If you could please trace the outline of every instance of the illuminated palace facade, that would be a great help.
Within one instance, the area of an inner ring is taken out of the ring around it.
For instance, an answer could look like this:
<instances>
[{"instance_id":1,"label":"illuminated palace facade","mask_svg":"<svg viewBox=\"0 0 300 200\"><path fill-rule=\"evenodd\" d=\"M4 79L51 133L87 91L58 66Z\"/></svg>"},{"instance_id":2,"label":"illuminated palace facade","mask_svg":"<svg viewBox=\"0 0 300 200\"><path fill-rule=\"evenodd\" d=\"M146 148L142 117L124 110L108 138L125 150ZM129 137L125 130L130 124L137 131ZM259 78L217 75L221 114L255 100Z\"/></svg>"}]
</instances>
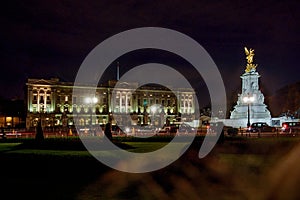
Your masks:
<instances>
[{"instance_id":1,"label":"illuminated palace facade","mask_svg":"<svg viewBox=\"0 0 300 200\"><path fill-rule=\"evenodd\" d=\"M195 117L195 94L193 90L189 89L172 89L173 92L165 87L153 85L138 86L138 83L129 83L123 82L116 85L117 81L109 81L105 84L98 86L94 96L87 96L84 91L96 90L89 86L76 86L76 89L83 91L82 95L73 96L73 88L75 87L72 82L63 82L56 78L47 80L43 79L28 79L26 86L26 101L27 106L26 127L28 129L35 127L40 117L44 127L66 127L76 124L84 126L91 125L102 125L111 120L112 124L116 124L115 119L124 114L130 114L133 123L139 125L154 123L157 125L162 125L166 123L172 123L177 120L186 121L192 121ZM117 120L119 126L123 121ZM152 123L150 115L154 117ZM179 117L184 114L184 119ZM133 88L137 88L135 91Z\"/></svg>"}]
</instances>

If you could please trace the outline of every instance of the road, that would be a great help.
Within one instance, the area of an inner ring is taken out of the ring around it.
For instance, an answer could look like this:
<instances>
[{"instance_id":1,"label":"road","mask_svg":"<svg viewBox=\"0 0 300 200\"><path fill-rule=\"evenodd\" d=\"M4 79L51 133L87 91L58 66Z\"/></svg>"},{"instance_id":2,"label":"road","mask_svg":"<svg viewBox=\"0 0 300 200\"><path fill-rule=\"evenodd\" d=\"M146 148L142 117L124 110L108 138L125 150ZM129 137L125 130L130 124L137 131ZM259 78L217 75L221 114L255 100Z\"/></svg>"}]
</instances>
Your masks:
<instances>
[{"instance_id":1,"label":"road","mask_svg":"<svg viewBox=\"0 0 300 200\"><path fill-rule=\"evenodd\" d=\"M254 132L256 133L250 132L250 133L243 130L242 132L238 131L238 136L247 137L295 137L300 136L300 133L291 134L289 133L282 133L281 131L271 132L264 132L258 133L260 132ZM5 134L6 134L6 138L34 138L35 136L35 132L30 132L23 130L21 131L6 131ZM74 130L70 136L70 132L65 132L59 131L61 132L44 132L44 136L45 138L52 137L64 137L77 136L76 130L75 132ZM150 137L154 135L158 135L162 136L169 135L171 134L165 133L148 133L146 134L138 133L133 134L135 135L129 134L127 136L137 136ZM199 131L197 131L197 136L205 136L207 132L203 130ZM125 134L119 135L121 134L114 134L112 135L116 137L119 136L125 136L127 135ZM184 133L180 133L180 135L190 135L192 136L194 134ZM3 133L0 133L0 138L2 138ZM225 135L227 135L227 131L225 131ZM96 134L97 137L100 134ZM175 135L175 132L174 134L171 135ZM104 134L100 135L103 136L103 135Z\"/></svg>"}]
</instances>

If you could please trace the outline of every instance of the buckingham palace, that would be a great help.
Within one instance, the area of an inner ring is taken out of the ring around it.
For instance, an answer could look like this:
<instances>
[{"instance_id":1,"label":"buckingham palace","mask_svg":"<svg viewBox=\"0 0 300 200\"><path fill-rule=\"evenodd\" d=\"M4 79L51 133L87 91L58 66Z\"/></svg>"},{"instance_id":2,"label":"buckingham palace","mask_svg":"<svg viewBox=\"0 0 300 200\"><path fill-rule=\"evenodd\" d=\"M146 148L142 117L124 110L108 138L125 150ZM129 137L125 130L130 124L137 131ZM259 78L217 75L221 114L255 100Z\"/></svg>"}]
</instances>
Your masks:
<instances>
[{"instance_id":1,"label":"buckingham palace","mask_svg":"<svg viewBox=\"0 0 300 200\"><path fill-rule=\"evenodd\" d=\"M170 90L166 87L152 84L139 86L138 83L130 83L124 82L116 84L117 80L111 80L106 83L94 88L90 86L74 86L74 83L61 81L57 78L49 79L28 79L26 85L26 103L27 107L26 128L29 129L35 127L40 118L44 127L65 127L74 125L75 123L82 126L91 125L103 125L110 121L113 124L123 124L122 120L115 120L123 114L131 115L131 123L138 125L152 124L159 125L163 125L166 123L172 123L176 121L192 121L195 117L195 92L191 89L178 88ZM80 95L75 96L72 91L75 87L78 90L87 91L91 90L95 91L93 96L87 96L84 92ZM151 121L149 115L155 116Z\"/></svg>"}]
</instances>

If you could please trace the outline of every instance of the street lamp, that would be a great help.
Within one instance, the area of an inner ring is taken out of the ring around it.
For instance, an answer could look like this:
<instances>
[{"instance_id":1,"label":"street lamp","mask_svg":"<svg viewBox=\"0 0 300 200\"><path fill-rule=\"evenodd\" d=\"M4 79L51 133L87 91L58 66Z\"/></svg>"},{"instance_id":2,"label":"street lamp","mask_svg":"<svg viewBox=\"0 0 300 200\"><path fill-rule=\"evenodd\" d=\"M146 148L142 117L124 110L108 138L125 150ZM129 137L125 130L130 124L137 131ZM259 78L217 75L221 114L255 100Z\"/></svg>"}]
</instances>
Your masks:
<instances>
[{"instance_id":1,"label":"street lamp","mask_svg":"<svg viewBox=\"0 0 300 200\"><path fill-rule=\"evenodd\" d=\"M151 125L156 125L155 124L155 115L157 111L158 108L156 104L154 106L153 104L150 108L151 114L152 112ZM154 121L154 124L153 123Z\"/></svg>"},{"instance_id":2,"label":"street lamp","mask_svg":"<svg viewBox=\"0 0 300 200\"><path fill-rule=\"evenodd\" d=\"M154 124L150 123L153 125L157 126L157 125L161 126L162 125L164 120L163 119L162 112L163 114L163 106L159 104L155 104L151 106L150 109L150 110L152 114L151 123L153 120ZM157 118L157 114L161 115L160 116L160 119Z\"/></svg>"},{"instance_id":3,"label":"street lamp","mask_svg":"<svg viewBox=\"0 0 300 200\"><path fill-rule=\"evenodd\" d=\"M254 102L255 99L254 96L247 95L249 96L245 96L243 99L244 103L247 103L248 107L248 116L247 127L249 131L250 123L250 105L253 101Z\"/></svg>"},{"instance_id":4,"label":"street lamp","mask_svg":"<svg viewBox=\"0 0 300 200\"><path fill-rule=\"evenodd\" d=\"M98 101L98 98L94 97L86 97L85 100L86 105L89 107L90 107L90 125L92 125L92 112L93 108Z\"/></svg>"}]
</instances>

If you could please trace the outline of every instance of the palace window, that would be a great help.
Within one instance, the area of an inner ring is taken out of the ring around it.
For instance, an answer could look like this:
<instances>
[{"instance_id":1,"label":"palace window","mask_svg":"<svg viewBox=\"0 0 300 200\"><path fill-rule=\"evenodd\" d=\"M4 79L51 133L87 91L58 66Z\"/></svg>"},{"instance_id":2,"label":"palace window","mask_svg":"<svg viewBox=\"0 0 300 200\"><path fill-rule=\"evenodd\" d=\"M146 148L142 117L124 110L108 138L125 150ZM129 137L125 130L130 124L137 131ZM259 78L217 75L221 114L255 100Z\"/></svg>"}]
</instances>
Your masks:
<instances>
[{"instance_id":1,"label":"palace window","mask_svg":"<svg viewBox=\"0 0 300 200\"><path fill-rule=\"evenodd\" d=\"M42 104L43 102L44 104L44 97L45 96L41 95L39 97L40 101L38 102Z\"/></svg>"},{"instance_id":2,"label":"palace window","mask_svg":"<svg viewBox=\"0 0 300 200\"><path fill-rule=\"evenodd\" d=\"M127 105L130 106L131 106L130 96L129 98L128 96L127 101Z\"/></svg>"},{"instance_id":3,"label":"palace window","mask_svg":"<svg viewBox=\"0 0 300 200\"><path fill-rule=\"evenodd\" d=\"M126 100L124 95L122 95L122 106L125 106Z\"/></svg>"},{"instance_id":4,"label":"palace window","mask_svg":"<svg viewBox=\"0 0 300 200\"><path fill-rule=\"evenodd\" d=\"M153 103L153 99L150 99L150 105L154 104Z\"/></svg>"}]
</instances>

